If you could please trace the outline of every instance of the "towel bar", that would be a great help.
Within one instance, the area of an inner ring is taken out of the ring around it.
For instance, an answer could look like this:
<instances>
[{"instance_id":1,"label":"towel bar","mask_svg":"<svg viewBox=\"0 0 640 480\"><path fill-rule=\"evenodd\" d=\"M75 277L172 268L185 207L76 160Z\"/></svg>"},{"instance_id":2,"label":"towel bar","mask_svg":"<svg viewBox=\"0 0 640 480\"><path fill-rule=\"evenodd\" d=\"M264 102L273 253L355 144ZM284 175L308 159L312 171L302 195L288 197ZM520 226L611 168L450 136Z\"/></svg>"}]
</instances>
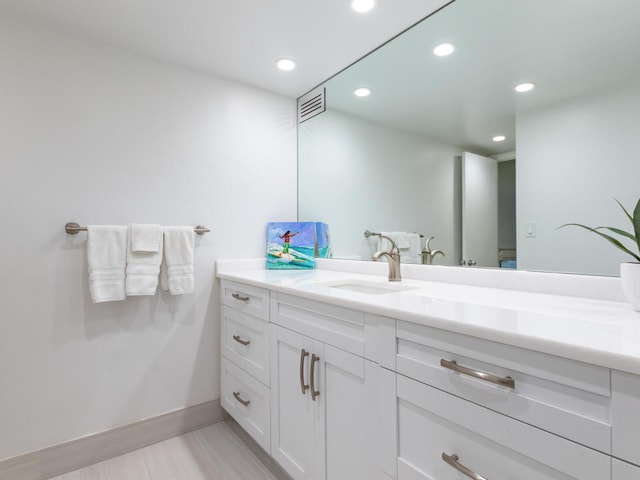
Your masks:
<instances>
[{"instance_id":1,"label":"towel bar","mask_svg":"<svg viewBox=\"0 0 640 480\"><path fill-rule=\"evenodd\" d=\"M83 227L74 222L70 222L65 225L65 230L67 234L74 235L81 231L87 231L87 227ZM200 235L210 232L210 229L203 225L199 225L194 228L194 232Z\"/></svg>"},{"instance_id":2,"label":"towel bar","mask_svg":"<svg viewBox=\"0 0 640 480\"><path fill-rule=\"evenodd\" d=\"M367 229L364 233L364 235L367 239L368 238L371 236L378 236L382 234L380 233L372 232L368 230ZM424 236L423 234L419 234L420 238L424 238Z\"/></svg>"}]
</instances>

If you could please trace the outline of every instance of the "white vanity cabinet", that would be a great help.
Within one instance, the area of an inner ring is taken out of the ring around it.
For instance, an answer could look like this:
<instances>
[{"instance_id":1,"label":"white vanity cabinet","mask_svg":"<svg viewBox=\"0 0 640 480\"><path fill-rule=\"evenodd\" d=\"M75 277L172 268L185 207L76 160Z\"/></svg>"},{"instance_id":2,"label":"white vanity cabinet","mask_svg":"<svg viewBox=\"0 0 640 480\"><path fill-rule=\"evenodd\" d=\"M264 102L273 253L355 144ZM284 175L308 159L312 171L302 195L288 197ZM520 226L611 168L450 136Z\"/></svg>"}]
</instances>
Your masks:
<instances>
[{"instance_id":1,"label":"white vanity cabinet","mask_svg":"<svg viewBox=\"0 0 640 480\"><path fill-rule=\"evenodd\" d=\"M640 467L624 462L614 458L612 468L612 480L636 480L640 479Z\"/></svg>"},{"instance_id":2,"label":"white vanity cabinet","mask_svg":"<svg viewBox=\"0 0 640 480\"><path fill-rule=\"evenodd\" d=\"M462 480L467 478L494 480L640 480L640 376L545 353L420 324L421 317L406 322L323 301L311 300L308 295L283 293L284 288L258 288L224 280L222 284L222 405L295 480Z\"/></svg>"},{"instance_id":3,"label":"white vanity cabinet","mask_svg":"<svg viewBox=\"0 0 640 480\"><path fill-rule=\"evenodd\" d=\"M378 478L378 432L376 419L378 412L378 365L365 358L335 346L348 344L352 346L360 345L359 353L364 353L364 345L357 337L346 333L364 332L364 313L275 294L272 298L271 355L272 376L271 393L271 454L295 480L342 480L374 480ZM322 337L324 342L277 324L279 323Z\"/></svg>"},{"instance_id":4,"label":"white vanity cabinet","mask_svg":"<svg viewBox=\"0 0 640 480\"><path fill-rule=\"evenodd\" d=\"M640 376L617 371L612 371L613 404L613 455L630 463L640 466ZM640 474L636 471L637 477L633 477L640 480Z\"/></svg>"},{"instance_id":5,"label":"white vanity cabinet","mask_svg":"<svg viewBox=\"0 0 640 480\"><path fill-rule=\"evenodd\" d=\"M270 381L269 350L269 290L245 285L225 280L221 282L221 347L222 351L221 370L221 405L267 452L270 447L270 394L269 385Z\"/></svg>"}]
</instances>

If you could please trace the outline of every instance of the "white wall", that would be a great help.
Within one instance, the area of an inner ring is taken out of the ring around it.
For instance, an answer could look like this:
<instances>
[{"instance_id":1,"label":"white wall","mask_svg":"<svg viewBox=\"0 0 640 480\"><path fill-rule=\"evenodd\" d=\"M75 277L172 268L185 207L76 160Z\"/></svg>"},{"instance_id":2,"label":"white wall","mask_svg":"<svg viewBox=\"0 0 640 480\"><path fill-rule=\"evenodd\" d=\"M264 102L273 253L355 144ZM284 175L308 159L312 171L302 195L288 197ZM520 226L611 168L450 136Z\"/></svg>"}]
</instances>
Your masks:
<instances>
[{"instance_id":1,"label":"white wall","mask_svg":"<svg viewBox=\"0 0 640 480\"><path fill-rule=\"evenodd\" d=\"M218 299L214 287L214 259L263 256L266 221L296 219L296 150L295 101L26 22L21 18L0 12L0 246L3 260L0 279L0 459L219 397L219 336ZM196 294L131 298L123 302L92 305L87 288L86 234L67 236L62 228L68 220L86 224L160 223L166 225L208 225L213 232L196 239Z\"/></svg>"},{"instance_id":2,"label":"white wall","mask_svg":"<svg viewBox=\"0 0 640 480\"><path fill-rule=\"evenodd\" d=\"M460 164L455 158L462 151L454 146L370 122L344 113L330 110L302 124L299 130L299 145L300 157L306 160L299 165L299 199L300 219L306 221L323 221L330 225L334 257L355 257L369 259L378 243L363 236L363 231L408 231L436 237L430 247L444 250L446 258L437 257L435 263L458 265L460 250L460 216L459 212Z\"/></svg>"},{"instance_id":3,"label":"white wall","mask_svg":"<svg viewBox=\"0 0 640 480\"><path fill-rule=\"evenodd\" d=\"M517 232L518 268L612 275L619 275L619 263L631 260L606 241L587 231L575 227L557 228L566 223L581 223L594 227L603 225L628 229L632 226L613 199L617 198L631 211L639 197L640 162L637 141L640 130L640 85L632 85L574 100L517 116ZM526 221L536 221L537 235L534 239L525 237Z\"/></svg>"}]
</instances>

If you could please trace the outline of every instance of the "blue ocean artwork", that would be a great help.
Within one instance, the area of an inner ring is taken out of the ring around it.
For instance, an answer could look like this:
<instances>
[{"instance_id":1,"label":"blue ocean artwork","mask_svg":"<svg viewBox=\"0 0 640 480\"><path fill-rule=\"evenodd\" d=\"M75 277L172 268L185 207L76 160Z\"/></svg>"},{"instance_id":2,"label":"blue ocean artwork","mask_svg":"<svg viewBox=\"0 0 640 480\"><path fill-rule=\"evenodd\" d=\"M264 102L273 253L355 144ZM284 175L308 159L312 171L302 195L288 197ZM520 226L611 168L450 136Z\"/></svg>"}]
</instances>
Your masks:
<instances>
[{"instance_id":1,"label":"blue ocean artwork","mask_svg":"<svg viewBox=\"0 0 640 480\"><path fill-rule=\"evenodd\" d=\"M267 228L267 269L311 269L315 268L315 243L316 227L314 222L269 222Z\"/></svg>"}]
</instances>

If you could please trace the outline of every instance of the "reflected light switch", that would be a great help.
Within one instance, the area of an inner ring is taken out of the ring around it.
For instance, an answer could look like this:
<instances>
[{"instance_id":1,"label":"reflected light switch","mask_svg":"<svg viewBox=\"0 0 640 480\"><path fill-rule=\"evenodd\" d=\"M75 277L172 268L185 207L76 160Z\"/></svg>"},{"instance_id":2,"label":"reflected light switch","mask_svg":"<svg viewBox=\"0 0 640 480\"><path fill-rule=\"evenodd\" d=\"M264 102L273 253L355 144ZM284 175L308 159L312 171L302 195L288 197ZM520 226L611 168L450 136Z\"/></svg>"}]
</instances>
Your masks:
<instances>
[{"instance_id":1,"label":"reflected light switch","mask_svg":"<svg viewBox=\"0 0 640 480\"><path fill-rule=\"evenodd\" d=\"M526 234L525 234L527 238L531 238L536 237L537 223L534 221L526 221L525 224L525 230Z\"/></svg>"}]
</instances>

